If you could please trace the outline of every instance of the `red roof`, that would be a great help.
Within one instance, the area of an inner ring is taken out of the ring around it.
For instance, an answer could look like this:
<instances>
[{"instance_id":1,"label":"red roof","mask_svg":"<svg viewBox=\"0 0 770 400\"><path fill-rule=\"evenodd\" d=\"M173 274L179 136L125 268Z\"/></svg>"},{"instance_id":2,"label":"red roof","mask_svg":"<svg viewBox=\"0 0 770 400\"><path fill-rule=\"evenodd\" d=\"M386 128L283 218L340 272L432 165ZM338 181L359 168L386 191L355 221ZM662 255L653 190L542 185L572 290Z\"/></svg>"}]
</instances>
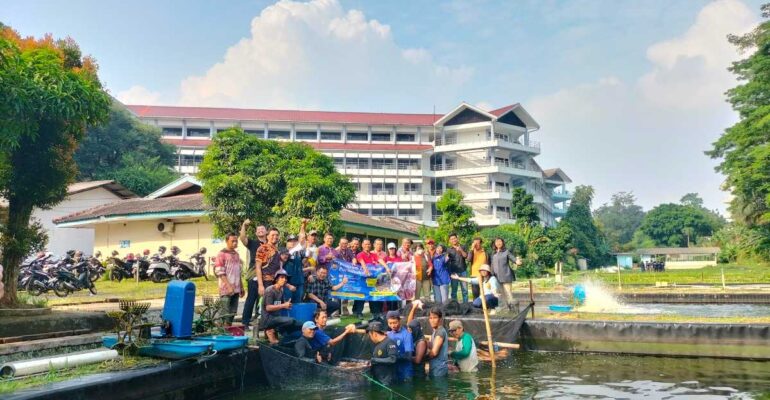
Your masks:
<instances>
[{"instance_id":1,"label":"red roof","mask_svg":"<svg viewBox=\"0 0 770 400\"><path fill-rule=\"evenodd\" d=\"M193 107L131 105L125 106L137 116L147 118L182 118L215 120L256 121L279 121L317 123L351 123L373 125L413 125L430 126L443 115L435 114L372 113L360 112L339 112L317 111L283 110L250 109L228 108Z\"/></svg>"},{"instance_id":2,"label":"red roof","mask_svg":"<svg viewBox=\"0 0 770 400\"><path fill-rule=\"evenodd\" d=\"M313 142L298 142L305 143L318 150L343 150L348 151L352 150L371 151L424 151L432 149L433 145L405 144L393 144L345 143ZM209 140L173 139L164 138L163 141L170 144L180 147L206 147L212 142Z\"/></svg>"},{"instance_id":3,"label":"red roof","mask_svg":"<svg viewBox=\"0 0 770 400\"><path fill-rule=\"evenodd\" d=\"M511 110L519 105L519 103L514 103L516 104L509 105L495 110L489 111L492 114L498 117L499 117Z\"/></svg>"}]
</instances>

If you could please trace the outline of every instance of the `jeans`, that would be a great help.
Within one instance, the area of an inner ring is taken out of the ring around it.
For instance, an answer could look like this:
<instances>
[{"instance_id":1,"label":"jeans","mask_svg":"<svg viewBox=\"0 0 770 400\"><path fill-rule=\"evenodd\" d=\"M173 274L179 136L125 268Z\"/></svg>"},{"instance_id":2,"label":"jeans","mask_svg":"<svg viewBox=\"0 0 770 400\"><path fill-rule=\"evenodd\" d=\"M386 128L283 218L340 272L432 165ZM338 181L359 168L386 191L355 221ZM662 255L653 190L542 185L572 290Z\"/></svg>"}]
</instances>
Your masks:
<instances>
[{"instance_id":1,"label":"jeans","mask_svg":"<svg viewBox=\"0 0 770 400\"><path fill-rule=\"evenodd\" d=\"M252 279L249 279L247 283L247 294L244 306L242 317L242 321L243 325L249 325L254 315L255 307L259 300L258 283Z\"/></svg>"},{"instance_id":2,"label":"jeans","mask_svg":"<svg viewBox=\"0 0 770 400\"><path fill-rule=\"evenodd\" d=\"M449 289L449 285L434 285L433 287L434 297L434 301L438 304L445 304L449 302L449 298L448 293Z\"/></svg>"},{"instance_id":3,"label":"jeans","mask_svg":"<svg viewBox=\"0 0 770 400\"><path fill-rule=\"evenodd\" d=\"M231 325L237 312L239 300L239 293L235 293L228 296L221 296L222 300L227 301L226 306L226 312L230 315L226 318L226 322Z\"/></svg>"},{"instance_id":4,"label":"jeans","mask_svg":"<svg viewBox=\"0 0 770 400\"><path fill-rule=\"evenodd\" d=\"M371 313L375 316L382 313L384 302L376 301L369 301L369 305ZM353 303L352 312L354 315L358 314L362 314L365 302L361 300L355 300Z\"/></svg>"},{"instance_id":5,"label":"jeans","mask_svg":"<svg viewBox=\"0 0 770 400\"><path fill-rule=\"evenodd\" d=\"M468 300L468 292L467 283L456 280L452 280L450 285L451 287L451 299L457 299L457 290L458 286L460 286L462 297L462 302L467 304ZM458 276L463 277L467 277L467 271L462 271L464 272L458 274Z\"/></svg>"},{"instance_id":6,"label":"jeans","mask_svg":"<svg viewBox=\"0 0 770 400\"><path fill-rule=\"evenodd\" d=\"M288 289L289 288L284 287L284 300L288 300L290 298L293 304L297 304L302 302L304 297L304 284L302 285L294 285L297 289L293 292Z\"/></svg>"},{"instance_id":7,"label":"jeans","mask_svg":"<svg viewBox=\"0 0 770 400\"><path fill-rule=\"evenodd\" d=\"M488 309L496 308L498 305L498 298L493 295L493 294L490 293L485 295L486 303ZM477 297L473 302L473 307L478 308L482 308L482 306L481 297Z\"/></svg>"}]
</instances>

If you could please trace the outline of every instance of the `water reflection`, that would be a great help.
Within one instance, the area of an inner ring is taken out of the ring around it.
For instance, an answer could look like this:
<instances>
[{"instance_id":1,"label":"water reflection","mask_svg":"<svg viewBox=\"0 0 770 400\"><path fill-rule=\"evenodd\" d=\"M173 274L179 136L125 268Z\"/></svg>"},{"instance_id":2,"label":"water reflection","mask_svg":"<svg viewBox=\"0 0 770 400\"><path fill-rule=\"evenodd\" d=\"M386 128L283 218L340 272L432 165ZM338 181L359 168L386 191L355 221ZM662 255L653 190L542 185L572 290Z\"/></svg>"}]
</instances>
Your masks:
<instances>
[{"instance_id":1,"label":"water reflection","mask_svg":"<svg viewBox=\"0 0 770 400\"><path fill-rule=\"evenodd\" d=\"M599 355L544 353L517 353L500 365L494 375L489 368L482 368L478 374L456 374L445 380L413 382L407 385L397 385L390 387L397 393L411 399L566 399L588 398L593 399L748 399L770 395L770 363L755 361ZM380 388L369 386L355 390L341 387L335 388L332 381L323 391L302 388L280 391L266 388L243 394L238 400L253 400L265 398L314 400L321 399L396 399L400 397ZM494 389L495 397L490 396Z\"/></svg>"}]
</instances>

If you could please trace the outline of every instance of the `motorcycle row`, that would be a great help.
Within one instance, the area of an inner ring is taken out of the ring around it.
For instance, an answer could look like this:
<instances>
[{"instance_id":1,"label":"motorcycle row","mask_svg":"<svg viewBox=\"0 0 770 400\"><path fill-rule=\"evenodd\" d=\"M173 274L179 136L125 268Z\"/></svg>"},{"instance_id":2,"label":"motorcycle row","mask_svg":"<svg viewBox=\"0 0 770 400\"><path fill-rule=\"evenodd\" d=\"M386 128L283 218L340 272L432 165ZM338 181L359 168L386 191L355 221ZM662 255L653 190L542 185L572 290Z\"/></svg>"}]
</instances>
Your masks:
<instances>
[{"instance_id":1,"label":"motorcycle row","mask_svg":"<svg viewBox=\"0 0 770 400\"><path fill-rule=\"evenodd\" d=\"M206 248L202 247L186 261L181 261L178 256L182 251L176 246L172 246L169 255L165 246L160 246L157 253L150 256L150 250L145 250L139 257L131 253L121 258L116 250L104 262L100 261L101 252L97 251L93 256L83 256L82 252L70 250L61 259L49 253L39 253L26 261L21 265L18 283L18 289L27 291L32 297L53 291L58 297L65 297L74 292L88 289L93 295L97 294L95 282L106 274L110 280L136 279L147 280L158 283L173 279L185 280L196 277L203 277L208 280L205 269L206 263Z\"/></svg>"}]
</instances>

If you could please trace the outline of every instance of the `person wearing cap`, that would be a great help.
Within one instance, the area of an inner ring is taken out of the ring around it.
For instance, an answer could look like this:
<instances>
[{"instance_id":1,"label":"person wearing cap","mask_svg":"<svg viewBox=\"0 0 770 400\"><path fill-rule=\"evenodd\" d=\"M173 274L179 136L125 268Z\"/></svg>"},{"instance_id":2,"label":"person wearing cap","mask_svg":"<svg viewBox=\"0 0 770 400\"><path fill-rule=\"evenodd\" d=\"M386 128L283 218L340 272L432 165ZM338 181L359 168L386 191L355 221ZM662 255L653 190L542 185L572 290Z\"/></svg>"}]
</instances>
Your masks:
<instances>
[{"instance_id":1,"label":"person wearing cap","mask_svg":"<svg viewBox=\"0 0 770 400\"><path fill-rule=\"evenodd\" d=\"M332 338L326 334L325 329L327 325L329 314L324 310L316 310L313 319L317 328L313 337L310 341L310 346L312 350L320 352L324 360L331 363L332 361L332 347L338 344L348 335L356 332L356 328L354 324L350 324L346 326L342 333L334 338Z\"/></svg>"},{"instance_id":2,"label":"person wearing cap","mask_svg":"<svg viewBox=\"0 0 770 400\"><path fill-rule=\"evenodd\" d=\"M374 321L369 324L366 330L369 338L374 345L372 356L370 362L370 372L373 378L385 386L394 383L397 372L396 369L396 363L398 359L398 349L396 344L393 340L389 338L380 322Z\"/></svg>"},{"instance_id":3,"label":"person wearing cap","mask_svg":"<svg viewBox=\"0 0 770 400\"><path fill-rule=\"evenodd\" d=\"M449 334L458 340L454 351L450 352L449 356L457 366L461 372L476 372L478 365L478 357L475 343L471 335L464 331L463 325L461 321L456 319L449 322Z\"/></svg>"},{"instance_id":4,"label":"person wearing cap","mask_svg":"<svg viewBox=\"0 0 770 400\"><path fill-rule=\"evenodd\" d=\"M452 274L451 278L457 280L469 283L473 285L483 285L487 308L493 309L497 307L500 295L500 285L497 279L494 275L489 265L485 264L479 267L479 278L468 278L460 277L456 274ZM478 308L482 308L481 298L480 296L473 301L473 307Z\"/></svg>"},{"instance_id":5,"label":"person wearing cap","mask_svg":"<svg viewBox=\"0 0 770 400\"><path fill-rule=\"evenodd\" d=\"M412 354L414 350L413 339L410 332L401 324L401 317L399 311L389 311L386 315L387 322L389 329L387 333L388 337L396 343L398 349L398 353L396 365L397 371L397 380L403 382L411 379L413 374L412 363Z\"/></svg>"},{"instance_id":6,"label":"person wearing cap","mask_svg":"<svg viewBox=\"0 0 770 400\"><path fill-rule=\"evenodd\" d=\"M386 263L401 262L406 261L402 259L402 258L398 253L396 244L392 242L390 242L387 246L387 252L385 257L384 260Z\"/></svg>"},{"instance_id":7,"label":"person wearing cap","mask_svg":"<svg viewBox=\"0 0 770 400\"><path fill-rule=\"evenodd\" d=\"M275 274L275 283L266 289L263 296L261 310L260 329L264 330L270 343L274 344L278 343L277 332L285 334L299 329L297 321L293 318L282 316L280 311L291 309L292 305L291 299L284 301L284 287L290 277L284 269L280 269Z\"/></svg>"},{"instance_id":8,"label":"person wearing cap","mask_svg":"<svg viewBox=\"0 0 770 400\"><path fill-rule=\"evenodd\" d=\"M297 357L303 359L313 359L320 363L323 361L322 357L319 351L313 349L310 343L318 330L317 325L312 321L308 321L303 324L301 329L302 335L295 343L294 348Z\"/></svg>"},{"instance_id":9,"label":"person wearing cap","mask_svg":"<svg viewBox=\"0 0 770 400\"><path fill-rule=\"evenodd\" d=\"M290 277L289 284L295 288L292 292L287 285L284 290L285 296L290 297L294 305L303 301L305 294L305 275L303 267L303 262L304 248L299 242L299 238L295 235L291 235L287 237L286 248L281 251L282 268L285 269Z\"/></svg>"},{"instance_id":10,"label":"person wearing cap","mask_svg":"<svg viewBox=\"0 0 770 400\"><path fill-rule=\"evenodd\" d=\"M225 241L226 247L219 252L214 260L214 272L218 279L218 286L220 298L226 301L228 316L225 324L230 326L237 311L239 299L244 296L243 286L241 281L242 265L240 257L236 250L238 245L238 237L234 233L226 234Z\"/></svg>"},{"instance_id":11,"label":"person wearing cap","mask_svg":"<svg viewBox=\"0 0 770 400\"><path fill-rule=\"evenodd\" d=\"M316 267L318 263L318 247L316 243L318 239L318 234L317 230L311 230L308 234L305 253L306 262L307 266Z\"/></svg>"}]
</instances>

